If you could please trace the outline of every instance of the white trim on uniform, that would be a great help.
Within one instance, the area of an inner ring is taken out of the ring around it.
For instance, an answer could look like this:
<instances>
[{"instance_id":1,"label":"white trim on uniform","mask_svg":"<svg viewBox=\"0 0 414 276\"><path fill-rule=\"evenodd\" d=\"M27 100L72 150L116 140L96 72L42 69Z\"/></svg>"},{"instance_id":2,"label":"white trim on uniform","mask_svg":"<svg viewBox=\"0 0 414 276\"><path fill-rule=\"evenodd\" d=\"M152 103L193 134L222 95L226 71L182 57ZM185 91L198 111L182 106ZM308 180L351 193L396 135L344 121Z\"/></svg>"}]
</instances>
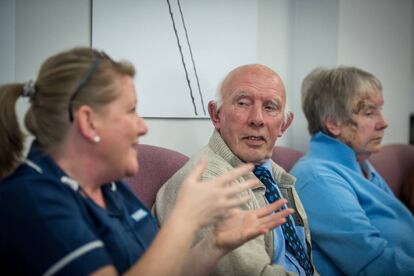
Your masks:
<instances>
[{"instance_id":1,"label":"white trim on uniform","mask_svg":"<svg viewBox=\"0 0 414 276\"><path fill-rule=\"evenodd\" d=\"M99 240L97 240L86 244L71 252L54 264L43 274L43 276L47 276L52 275L56 273L67 265L75 259L89 252L94 249L104 246L103 242Z\"/></svg>"},{"instance_id":2,"label":"white trim on uniform","mask_svg":"<svg viewBox=\"0 0 414 276\"><path fill-rule=\"evenodd\" d=\"M113 192L117 191L117 187L115 182L112 182L111 189Z\"/></svg>"},{"instance_id":3,"label":"white trim on uniform","mask_svg":"<svg viewBox=\"0 0 414 276\"><path fill-rule=\"evenodd\" d=\"M60 179L61 182L67 185L73 189L75 191L79 190L79 183L75 180L66 176L62 176Z\"/></svg>"},{"instance_id":4,"label":"white trim on uniform","mask_svg":"<svg viewBox=\"0 0 414 276\"><path fill-rule=\"evenodd\" d=\"M25 163L30 167L32 168L40 174L43 174L43 170L36 164L30 160L29 159L25 159L24 162Z\"/></svg>"}]
</instances>

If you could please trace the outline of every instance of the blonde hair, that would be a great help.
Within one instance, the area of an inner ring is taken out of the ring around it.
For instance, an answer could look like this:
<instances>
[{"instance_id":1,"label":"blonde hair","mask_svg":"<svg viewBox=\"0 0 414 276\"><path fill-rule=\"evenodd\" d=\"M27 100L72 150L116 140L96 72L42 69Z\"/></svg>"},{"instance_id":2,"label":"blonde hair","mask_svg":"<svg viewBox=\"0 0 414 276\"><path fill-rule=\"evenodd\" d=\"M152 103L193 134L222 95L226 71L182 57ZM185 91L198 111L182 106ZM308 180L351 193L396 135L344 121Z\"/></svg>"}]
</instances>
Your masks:
<instances>
[{"instance_id":1,"label":"blonde hair","mask_svg":"<svg viewBox=\"0 0 414 276\"><path fill-rule=\"evenodd\" d=\"M135 73L134 67L129 62L115 62L104 53L94 49L83 47L85 48L75 48L49 57L41 67L37 79L34 83L34 93L29 94L31 104L25 116L25 124L30 133L33 134L40 147L46 152L63 141L71 123L69 119L69 107L73 111L77 110L81 105L87 105L96 110L108 104L117 97L115 85L116 76L127 75L133 77ZM18 98L24 91L24 84L19 84L8 84L0 87L0 137L0 177L10 174L22 160L22 155L24 136L19 126L14 106ZM85 76L97 59L101 61L86 81L80 85ZM76 92L76 97L72 95Z\"/></svg>"}]
</instances>

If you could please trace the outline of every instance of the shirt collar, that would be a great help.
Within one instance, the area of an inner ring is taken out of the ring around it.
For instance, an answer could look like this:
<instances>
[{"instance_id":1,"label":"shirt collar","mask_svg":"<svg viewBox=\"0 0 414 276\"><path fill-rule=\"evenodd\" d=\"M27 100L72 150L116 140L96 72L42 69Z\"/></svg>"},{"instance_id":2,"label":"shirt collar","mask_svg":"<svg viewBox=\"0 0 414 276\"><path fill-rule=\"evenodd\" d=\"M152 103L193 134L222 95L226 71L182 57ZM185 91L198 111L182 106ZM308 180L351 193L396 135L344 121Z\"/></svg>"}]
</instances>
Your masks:
<instances>
[{"instance_id":1,"label":"shirt collar","mask_svg":"<svg viewBox=\"0 0 414 276\"><path fill-rule=\"evenodd\" d=\"M264 167L270 171L272 171L272 163L271 159L267 159L264 163L260 165L260 166Z\"/></svg>"},{"instance_id":2,"label":"shirt collar","mask_svg":"<svg viewBox=\"0 0 414 276\"><path fill-rule=\"evenodd\" d=\"M260 167L263 167L267 169L270 173L273 179L275 180L275 178L273 174L272 165L272 161L271 159L267 159L265 162L260 165Z\"/></svg>"},{"instance_id":3,"label":"shirt collar","mask_svg":"<svg viewBox=\"0 0 414 276\"><path fill-rule=\"evenodd\" d=\"M356 157L356 153L352 148L345 144L341 141L322 132L318 132L311 138L310 149L310 153L314 158L337 162L355 171L358 171L362 174L363 173L360 165ZM364 163L366 167L369 171L370 178L372 177L373 169L372 165L365 159Z\"/></svg>"},{"instance_id":4,"label":"shirt collar","mask_svg":"<svg viewBox=\"0 0 414 276\"><path fill-rule=\"evenodd\" d=\"M365 161L364 163L366 171L367 171L368 175L368 180L373 181L378 177L377 174L378 174L373 166L369 161Z\"/></svg>"}]
</instances>

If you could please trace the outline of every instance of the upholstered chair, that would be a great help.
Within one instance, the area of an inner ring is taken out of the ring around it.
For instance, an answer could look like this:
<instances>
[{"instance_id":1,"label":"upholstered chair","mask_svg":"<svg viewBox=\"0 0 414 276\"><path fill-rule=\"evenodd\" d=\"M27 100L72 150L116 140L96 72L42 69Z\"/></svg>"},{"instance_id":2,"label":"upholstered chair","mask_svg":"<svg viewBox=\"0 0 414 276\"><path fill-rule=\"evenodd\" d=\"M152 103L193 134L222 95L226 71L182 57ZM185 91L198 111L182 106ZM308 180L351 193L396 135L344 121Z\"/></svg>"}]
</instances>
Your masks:
<instances>
[{"instance_id":1,"label":"upholstered chair","mask_svg":"<svg viewBox=\"0 0 414 276\"><path fill-rule=\"evenodd\" d=\"M137 148L138 150L139 173L135 176L125 179L134 192L148 208L151 208L155 200L156 194L161 186L178 170L187 162L188 158L186 155L173 150L161 147L143 144L139 144Z\"/></svg>"}]
</instances>

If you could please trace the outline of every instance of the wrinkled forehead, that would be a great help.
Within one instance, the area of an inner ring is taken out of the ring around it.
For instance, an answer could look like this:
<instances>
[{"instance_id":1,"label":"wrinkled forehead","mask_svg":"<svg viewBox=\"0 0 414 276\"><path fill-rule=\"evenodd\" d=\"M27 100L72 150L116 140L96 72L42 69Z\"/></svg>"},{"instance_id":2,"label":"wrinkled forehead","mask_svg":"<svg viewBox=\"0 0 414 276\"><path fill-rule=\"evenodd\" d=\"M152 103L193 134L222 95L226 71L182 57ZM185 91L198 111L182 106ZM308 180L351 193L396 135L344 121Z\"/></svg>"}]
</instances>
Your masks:
<instances>
[{"instance_id":1,"label":"wrinkled forehead","mask_svg":"<svg viewBox=\"0 0 414 276\"><path fill-rule=\"evenodd\" d=\"M240 69L232 72L229 75L224 81L221 89L223 94L223 100L231 98L241 93L254 95L258 95L279 98L285 102L285 88L283 83L279 76L273 71L267 67L255 66L241 68Z\"/></svg>"}]
</instances>

